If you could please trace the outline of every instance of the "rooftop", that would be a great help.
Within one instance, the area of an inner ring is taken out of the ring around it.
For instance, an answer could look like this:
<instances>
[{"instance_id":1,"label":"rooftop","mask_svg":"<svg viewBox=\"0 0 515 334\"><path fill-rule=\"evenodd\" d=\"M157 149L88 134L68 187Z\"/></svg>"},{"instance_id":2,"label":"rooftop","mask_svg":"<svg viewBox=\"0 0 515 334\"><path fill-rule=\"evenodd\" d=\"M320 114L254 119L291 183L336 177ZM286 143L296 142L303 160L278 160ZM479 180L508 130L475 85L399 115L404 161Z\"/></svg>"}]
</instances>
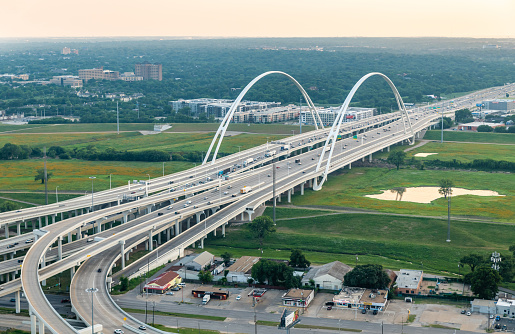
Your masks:
<instances>
[{"instance_id":1,"label":"rooftop","mask_svg":"<svg viewBox=\"0 0 515 334\"><path fill-rule=\"evenodd\" d=\"M166 271L148 283L145 287L153 288L156 287L163 287L170 283L173 280L179 276L176 272L170 271Z\"/></svg>"},{"instance_id":2,"label":"rooftop","mask_svg":"<svg viewBox=\"0 0 515 334\"><path fill-rule=\"evenodd\" d=\"M284 294L282 298L298 299L305 298L314 292L312 291L314 290L295 289L291 289L285 294Z\"/></svg>"},{"instance_id":3,"label":"rooftop","mask_svg":"<svg viewBox=\"0 0 515 334\"><path fill-rule=\"evenodd\" d=\"M206 251L204 251L196 257L193 261L194 262L203 266L207 264L208 262L210 263L214 257L212 254Z\"/></svg>"},{"instance_id":4,"label":"rooftop","mask_svg":"<svg viewBox=\"0 0 515 334\"><path fill-rule=\"evenodd\" d=\"M493 300L475 299L472 302L471 300L471 305L482 306L494 307L495 306L495 302Z\"/></svg>"},{"instance_id":5,"label":"rooftop","mask_svg":"<svg viewBox=\"0 0 515 334\"><path fill-rule=\"evenodd\" d=\"M423 271L419 270L413 270L401 269L399 274L397 278L397 287L400 288L417 289L419 283L422 279L423 273Z\"/></svg>"},{"instance_id":6,"label":"rooftop","mask_svg":"<svg viewBox=\"0 0 515 334\"><path fill-rule=\"evenodd\" d=\"M303 281L308 281L311 279L315 279L322 276L326 275L326 274L343 281L344 275L353 269L349 266L338 261L334 261L326 264L319 267L313 267L304 277Z\"/></svg>"},{"instance_id":7,"label":"rooftop","mask_svg":"<svg viewBox=\"0 0 515 334\"><path fill-rule=\"evenodd\" d=\"M334 302L343 301L353 304L358 304L365 290L364 288L350 287L344 287L340 292L339 294L334 296L333 299Z\"/></svg>"},{"instance_id":8,"label":"rooftop","mask_svg":"<svg viewBox=\"0 0 515 334\"><path fill-rule=\"evenodd\" d=\"M249 272L252 268L252 266L260 260L260 257L247 256L243 256L240 258L228 268L229 272L241 272L245 273Z\"/></svg>"},{"instance_id":9,"label":"rooftop","mask_svg":"<svg viewBox=\"0 0 515 334\"><path fill-rule=\"evenodd\" d=\"M388 291L386 290L366 289L363 294L360 300L363 303L382 303L386 302L387 298Z\"/></svg>"}]
</instances>

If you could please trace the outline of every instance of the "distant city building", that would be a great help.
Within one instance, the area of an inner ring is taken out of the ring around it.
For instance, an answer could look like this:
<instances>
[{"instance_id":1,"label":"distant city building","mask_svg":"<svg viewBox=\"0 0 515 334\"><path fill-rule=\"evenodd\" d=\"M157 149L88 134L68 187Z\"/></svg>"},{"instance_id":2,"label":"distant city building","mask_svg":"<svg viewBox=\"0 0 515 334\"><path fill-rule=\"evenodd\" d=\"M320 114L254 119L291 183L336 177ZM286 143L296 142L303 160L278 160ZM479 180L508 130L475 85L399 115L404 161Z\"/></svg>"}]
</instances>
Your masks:
<instances>
[{"instance_id":1,"label":"distant city building","mask_svg":"<svg viewBox=\"0 0 515 334\"><path fill-rule=\"evenodd\" d=\"M79 53L80 52L76 49L71 49L68 47L64 47L61 52L63 55L76 54L78 55Z\"/></svg>"},{"instance_id":2,"label":"distant city building","mask_svg":"<svg viewBox=\"0 0 515 334\"><path fill-rule=\"evenodd\" d=\"M144 77L140 76L136 76L134 72L125 72L121 74L120 75L119 79L125 81L142 81Z\"/></svg>"},{"instance_id":3,"label":"distant city building","mask_svg":"<svg viewBox=\"0 0 515 334\"><path fill-rule=\"evenodd\" d=\"M496 100L491 100L483 101L484 109L491 110L507 111L511 110L515 110L515 100L505 99L494 99Z\"/></svg>"},{"instance_id":4,"label":"distant city building","mask_svg":"<svg viewBox=\"0 0 515 334\"><path fill-rule=\"evenodd\" d=\"M50 81L51 84L55 84L61 86L69 86L74 88L78 88L83 86L83 82L82 81L78 76L66 75L64 76L54 76Z\"/></svg>"},{"instance_id":5,"label":"distant city building","mask_svg":"<svg viewBox=\"0 0 515 334\"><path fill-rule=\"evenodd\" d=\"M483 49L498 49L502 47L498 45L489 44L491 45L483 45Z\"/></svg>"},{"instance_id":6,"label":"distant city building","mask_svg":"<svg viewBox=\"0 0 515 334\"><path fill-rule=\"evenodd\" d=\"M11 78L13 80L29 80L29 75L27 74L21 74L17 75L13 74L1 74L0 77L4 77Z\"/></svg>"},{"instance_id":7,"label":"distant city building","mask_svg":"<svg viewBox=\"0 0 515 334\"><path fill-rule=\"evenodd\" d=\"M162 64L153 64L146 62L142 63L140 63L135 65L135 75L143 77L144 80L155 80L162 81Z\"/></svg>"},{"instance_id":8,"label":"distant city building","mask_svg":"<svg viewBox=\"0 0 515 334\"><path fill-rule=\"evenodd\" d=\"M363 108L351 107L348 108L343 121L346 122L357 121L372 117L377 114L377 108ZM339 107L330 107L317 110L321 120L324 125L332 125L338 113ZM308 108L303 109L301 115L301 122L304 124L311 125L315 124L311 113Z\"/></svg>"},{"instance_id":9,"label":"distant city building","mask_svg":"<svg viewBox=\"0 0 515 334\"><path fill-rule=\"evenodd\" d=\"M103 67L99 67L101 68L87 69L80 69L79 72L79 78L82 80L87 81L91 79L102 80L118 80L119 78L119 72L117 71L104 70Z\"/></svg>"}]
</instances>

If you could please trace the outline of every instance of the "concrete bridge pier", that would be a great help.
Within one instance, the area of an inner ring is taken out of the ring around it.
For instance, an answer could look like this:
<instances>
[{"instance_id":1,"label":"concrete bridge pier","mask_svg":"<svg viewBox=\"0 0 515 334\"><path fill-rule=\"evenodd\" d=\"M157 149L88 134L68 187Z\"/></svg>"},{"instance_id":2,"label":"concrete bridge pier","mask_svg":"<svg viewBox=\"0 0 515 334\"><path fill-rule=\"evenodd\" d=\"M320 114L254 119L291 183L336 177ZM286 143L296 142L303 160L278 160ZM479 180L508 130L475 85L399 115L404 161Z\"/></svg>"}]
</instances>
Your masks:
<instances>
[{"instance_id":1,"label":"concrete bridge pier","mask_svg":"<svg viewBox=\"0 0 515 334\"><path fill-rule=\"evenodd\" d=\"M287 192L287 199L288 203L291 203L291 197L292 191L290 188Z\"/></svg>"},{"instance_id":2,"label":"concrete bridge pier","mask_svg":"<svg viewBox=\"0 0 515 334\"><path fill-rule=\"evenodd\" d=\"M300 186L300 194L303 195L304 195L304 184L306 183L302 183Z\"/></svg>"},{"instance_id":3,"label":"concrete bridge pier","mask_svg":"<svg viewBox=\"0 0 515 334\"><path fill-rule=\"evenodd\" d=\"M39 334L44 334L45 332L45 325L43 321L39 320Z\"/></svg>"},{"instance_id":4,"label":"concrete bridge pier","mask_svg":"<svg viewBox=\"0 0 515 334\"><path fill-rule=\"evenodd\" d=\"M82 230L80 225L77 229L76 239L79 240L82 238Z\"/></svg>"},{"instance_id":5,"label":"concrete bridge pier","mask_svg":"<svg viewBox=\"0 0 515 334\"><path fill-rule=\"evenodd\" d=\"M369 162L372 162L372 154L370 154L369 157Z\"/></svg>"},{"instance_id":6,"label":"concrete bridge pier","mask_svg":"<svg viewBox=\"0 0 515 334\"><path fill-rule=\"evenodd\" d=\"M42 221L41 217L38 217L38 224L40 230L42 227Z\"/></svg>"},{"instance_id":7,"label":"concrete bridge pier","mask_svg":"<svg viewBox=\"0 0 515 334\"><path fill-rule=\"evenodd\" d=\"M211 215L215 214L220 208L221 207L215 207L208 210L212 211L211 212Z\"/></svg>"},{"instance_id":8,"label":"concrete bridge pier","mask_svg":"<svg viewBox=\"0 0 515 334\"><path fill-rule=\"evenodd\" d=\"M73 238L72 240L72 234L73 233L69 232L67 238L67 243L68 243L72 242Z\"/></svg>"},{"instance_id":9,"label":"concrete bridge pier","mask_svg":"<svg viewBox=\"0 0 515 334\"><path fill-rule=\"evenodd\" d=\"M64 213L62 212L60 213L61 217L61 221L64 220Z\"/></svg>"},{"instance_id":10,"label":"concrete bridge pier","mask_svg":"<svg viewBox=\"0 0 515 334\"><path fill-rule=\"evenodd\" d=\"M44 253L41 259L40 269L43 269L46 265L45 255ZM46 280L42 280L41 283L42 286L46 286Z\"/></svg>"},{"instance_id":11,"label":"concrete bridge pier","mask_svg":"<svg viewBox=\"0 0 515 334\"><path fill-rule=\"evenodd\" d=\"M187 228L188 230L191 226L191 218L187 218L186 223L187 221Z\"/></svg>"},{"instance_id":12,"label":"concrete bridge pier","mask_svg":"<svg viewBox=\"0 0 515 334\"><path fill-rule=\"evenodd\" d=\"M20 290L19 290L15 292L15 310L16 314L19 314L20 312Z\"/></svg>"},{"instance_id":13,"label":"concrete bridge pier","mask_svg":"<svg viewBox=\"0 0 515 334\"><path fill-rule=\"evenodd\" d=\"M179 220L177 219L175 223L175 236L179 235L181 233L180 228Z\"/></svg>"},{"instance_id":14,"label":"concrete bridge pier","mask_svg":"<svg viewBox=\"0 0 515 334\"><path fill-rule=\"evenodd\" d=\"M17 222L17 226L16 224L17 230L17 235L21 235L21 222Z\"/></svg>"},{"instance_id":15,"label":"concrete bridge pier","mask_svg":"<svg viewBox=\"0 0 515 334\"><path fill-rule=\"evenodd\" d=\"M387 147L387 152L390 152L390 146Z\"/></svg>"},{"instance_id":16,"label":"concrete bridge pier","mask_svg":"<svg viewBox=\"0 0 515 334\"><path fill-rule=\"evenodd\" d=\"M124 240L120 240L119 242L120 246L121 256L121 265L122 271L125 267L125 259L124 252L125 254L124 248L125 242Z\"/></svg>"},{"instance_id":17,"label":"concrete bridge pier","mask_svg":"<svg viewBox=\"0 0 515 334\"><path fill-rule=\"evenodd\" d=\"M62 260L62 242L63 238L62 236L58 236L57 240L58 242L58 260Z\"/></svg>"},{"instance_id":18,"label":"concrete bridge pier","mask_svg":"<svg viewBox=\"0 0 515 334\"><path fill-rule=\"evenodd\" d=\"M349 165L349 171L352 167L352 163L349 163L348 167Z\"/></svg>"},{"instance_id":19,"label":"concrete bridge pier","mask_svg":"<svg viewBox=\"0 0 515 334\"><path fill-rule=\"evenodd\" d=\"M226 223L225 222L222 226L222 234L224 238L225 236L225 226L228 224Z\"/></svg>"},{"instance_id":20,"label":"concrete bridge pier","mask_svg":"<svg viewBox=\"0 0 515 334\"><path fill-rule=\"evenodd\" d=\"M73 277L75 274L75 266L74 266L70 268L70 274L72 280L73 278Z\"/></svg>"},{"instance_id":21,"label":"concrete bridge pier","mask_svg":"<svg viewBox=\"0 0 515 334\"><path fill-rule=\"evenodd\" d=\"M36 315L31 312L30 315L30 316L31 334L37 334L36 326L37 324L37 320Z\"/></svg>"},{"instance_id":22,"label":"concrete bridge pier","mask_svg":"<svg viewBox=\"0 0 515 334\"><path fill-rule=\"evenodd\" d=\"M157 242L159 246L162 242L161 243L162 239L161 237L162 233L160 231L157 235Z\"/></svg>"},{"instance_id":23,"label":"concrete bridge pier","mask_svg":"<svg viewBox=\"0 0 515 334\"><path fill-rule=\"evenodd\" d=\"M248 221L250 222L252 218L252 214L254 213L254 210L248 210L244 211L248 214Z\"/></svg>"}]
</instances>

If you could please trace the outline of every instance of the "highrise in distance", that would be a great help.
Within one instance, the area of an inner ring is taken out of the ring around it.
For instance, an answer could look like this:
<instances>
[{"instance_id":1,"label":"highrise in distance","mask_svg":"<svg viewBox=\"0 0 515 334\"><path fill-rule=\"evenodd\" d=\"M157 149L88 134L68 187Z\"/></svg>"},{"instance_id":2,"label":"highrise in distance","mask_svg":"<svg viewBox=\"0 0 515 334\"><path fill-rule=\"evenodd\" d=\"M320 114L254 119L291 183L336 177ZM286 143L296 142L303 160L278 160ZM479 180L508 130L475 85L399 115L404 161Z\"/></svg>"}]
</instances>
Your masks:
<instances>
[{"instance_id":1,"label":"highrise in distance","mask_svg":"<svg viewBox=\"0 0 515 334\"><path fill-rule=\"evenodd\" d=\"M144 80L157 80L162 81L162 64L152 64L148 62L143 62L145 63L140 63L135 65L135 75L143 77Z\"/></svg>"}]
</instances>

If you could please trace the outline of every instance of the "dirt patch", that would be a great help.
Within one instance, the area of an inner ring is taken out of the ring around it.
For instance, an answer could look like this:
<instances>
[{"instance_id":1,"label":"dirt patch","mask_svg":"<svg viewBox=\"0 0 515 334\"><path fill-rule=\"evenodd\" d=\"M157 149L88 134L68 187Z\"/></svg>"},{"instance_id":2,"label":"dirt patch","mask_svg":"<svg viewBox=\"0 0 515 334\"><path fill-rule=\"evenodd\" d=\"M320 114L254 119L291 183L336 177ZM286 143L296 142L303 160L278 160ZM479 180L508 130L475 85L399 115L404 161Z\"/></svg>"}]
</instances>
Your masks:
<instances>
[{"instance_id":1,"label":"dirt patch","mask_svg":"<svg viewBox=\"0 0 515 334\"><path fill-rule=\"evenodd\" d=\"M443 197L438 191L440 187L414 187L410 188L402 188L405 190L400 192L399 188L384 190L382 194L374 195L365 195L365 197L373 198L383 200L394 200L428 204L437 199ZM471 190L460 188L452 188L452 197L463 195L488 196L504 196L494 191L486 190Z\"/></svg>"}]
</instances>

